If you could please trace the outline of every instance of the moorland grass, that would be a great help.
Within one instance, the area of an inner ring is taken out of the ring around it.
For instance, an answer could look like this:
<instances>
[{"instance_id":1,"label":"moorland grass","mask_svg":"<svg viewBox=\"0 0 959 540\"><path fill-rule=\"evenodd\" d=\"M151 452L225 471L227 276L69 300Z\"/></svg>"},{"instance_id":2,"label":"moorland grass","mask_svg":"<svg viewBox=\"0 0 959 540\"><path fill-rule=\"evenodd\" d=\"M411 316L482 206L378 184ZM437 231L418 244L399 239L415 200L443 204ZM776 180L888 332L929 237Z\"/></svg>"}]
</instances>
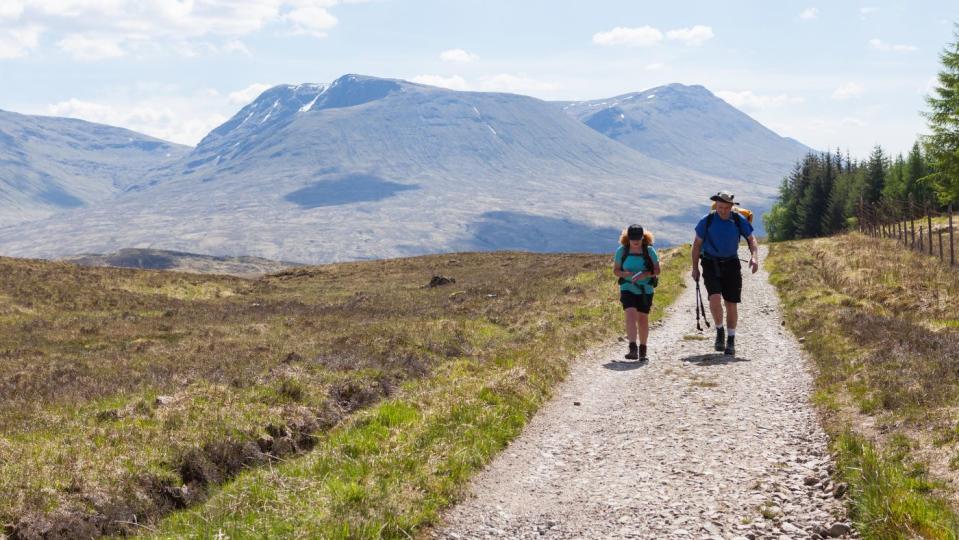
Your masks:
<instances>
[{"instance_id":1,"label":"moorland grass","mask_svg":"<svg viewBox=\"0 0 959 540\"><path fill-rule=\"evenodd\" d=\"M815 402L820 405L839 460L839 476L850 484L850 510L863 538L957 538L959 521L947 501L956 499L955 487L932 480L923 461L933 454L950 455L957 451L954 414L959 396L959 332L950 323L959 307L959 273L935 259L902 249L890 240L879 240L854 233L837 237L771 244L768 263L772 279L782 299L788 326L803 342L817 365ZM930 455L930 442L922 440L922 433L939 433L939 448Z\"/></svg>"},{"instance_id":2,"label":"moorland grass","mask_svg":"<svg viewBox=\"0 0 959 540\"><path fill-rule=\"evenodd\" d=\"M228 277L98 268L0 258L0 433L0 516L8 535L48 534L59 529L78 536L142 533L163 537L208 536L223 532L233 538L288 537L405 537L432 523L440 511L458 496L466 479L512 438L565 374L570 360L589 345L622 331L609 256L512 253L470 253L299 268L253 280ZM664 272L653 317L680 292L683 252L664 253ZM425 286L437 273L455 278L455 283L433 288Z\"/></svg>"}]
</instances>

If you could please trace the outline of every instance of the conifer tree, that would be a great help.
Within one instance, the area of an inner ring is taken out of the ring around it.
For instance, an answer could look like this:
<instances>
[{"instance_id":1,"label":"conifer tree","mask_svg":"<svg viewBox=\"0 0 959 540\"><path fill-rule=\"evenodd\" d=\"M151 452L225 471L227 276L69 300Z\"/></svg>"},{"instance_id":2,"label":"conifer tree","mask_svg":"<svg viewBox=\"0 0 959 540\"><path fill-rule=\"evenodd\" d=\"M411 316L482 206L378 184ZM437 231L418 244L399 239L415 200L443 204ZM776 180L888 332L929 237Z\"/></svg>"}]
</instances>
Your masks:
<instances>
[{"instance_id":1,"label":"conifer tree","mask_svg":"<svg viewBox=\"0 0 959 540\"><path fill-rule=\"evenodd\" d=\"M862 194L864 201L868 203L875 203L879 201L881 197L886 174L886 158L880 146L876 145L866 165L865 183Z\"/></svg>"},{"instance_id":2,"label":"conifer tree","mask_svg":"<svg viewBox=\"0 0 959 540\"><path fill-rule=\"evenodd\" d=\"M791 213L793 234L792 238L803 238L805 232L808 206L803 202L807 200L807 192L810 188L812 181L812 163L815 158L814 154L808 154L800 165L794 179L792 191L793 193L793 199L791 207Z\"/></svg>"},{"instance_id":3,"label":"conifer tree","mask_svg":"<svg viewBox=\"0 0 959 540\"><path fill-rule=\"evenodd\" d=\"M943 68L938 75L938 85L927 99L930 110L925 113L931 133L925 141L927 156L935 172L925 178L925 182L931 184L941 203L959 203L959 24L953 34L955 41L946 47L940 57Z\"/></svg>"},{"instance_id":4,"label":"conifer tree","mask_svg":"<svg viewBox=\"0 0 959 540\"><path fill-rule=\"evenodd\" d=\"M905 174L905 197L912 196L913 200L920 201L926 201L931 199L933 195L932 189L924 182L919 180L930 174L930 170L923 155L922 155L920 146L918 142L915 142L907 158Z\"/></svg>"},{"instance_id":5,"label":"conifer tree","mask_svg":"<svg viewBox=\"0 0 959 540\"><path fill-rule=\"evenodd\" d=\"M784 178L779 189L779 198L768 213L763 215L763 220L769 238L774 241L795 239L795 221L797 202L796 191L800 186L802 162L797 162L793 172Z\"/></svg>"},{"instance_id":6,"label":"conifer tree","mask_svg":"<svg viewBox=\"0 0 959 540\"><path fill-rule=\"evenodd\" d=\"M820 236L831 233L830 226L830 219L827 213L832 194L835 187L835 181L836 175L834 169L834 162L832 154L827 152L824 157L820 187L816 202L818 215L817 220L818 235Z\"/></svg>"},{"instance_id":7,"label":"conifer tree","mask_svg":"<svg viewBox=\"0 0 959 540\"><path fill-rule=\"evenodd\" d=\"M906 163L901 153L899 154L889 170L882 189L882 198L887 201L894 202L898 202L904 200L907 195Z\"/></svg>"},{"instance_id":8,"label":"conifer tree","mask_svg":"<svg viewBox=\"0 0 959 540\"><path fill-rule=\"evenodd\" d=\"M837 178L831 191L823 219L823 232L826 234L832 234L840 231L844 229L846 220L846 200L848 196L848 191L849 183L848 179L850 175L843 174Z\"/></svg>"}]
</instances>

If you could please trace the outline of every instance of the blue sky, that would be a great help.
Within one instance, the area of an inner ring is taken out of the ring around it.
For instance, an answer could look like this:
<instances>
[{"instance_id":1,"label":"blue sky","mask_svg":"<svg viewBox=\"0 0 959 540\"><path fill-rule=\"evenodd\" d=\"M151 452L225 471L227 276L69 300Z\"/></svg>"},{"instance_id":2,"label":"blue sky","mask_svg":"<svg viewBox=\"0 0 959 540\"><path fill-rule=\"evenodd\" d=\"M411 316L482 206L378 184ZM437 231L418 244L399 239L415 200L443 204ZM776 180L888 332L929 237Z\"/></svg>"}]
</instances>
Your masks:
<instances>
[{"instance_id":1,"label":"blue sky","mask_svg":"<svg viewBox=\"0 0 959 540\"><path fill-rule=\"evenodd\" d=\"M959 3L943 1L911 2L732 2L419 0L0 0L0 109L26 113L76 117L121 126L185 144L193 144L268 86L282 83L329 82L346 72L400 78L458 89L519 92L545 99L597 99L671 83L701 84L777 132L819 149L840 147L864 158L876 143L893 152L906 151L926 126L920 115L940 67L938 57L959 23Z\"/></svg>"}]
</instances>

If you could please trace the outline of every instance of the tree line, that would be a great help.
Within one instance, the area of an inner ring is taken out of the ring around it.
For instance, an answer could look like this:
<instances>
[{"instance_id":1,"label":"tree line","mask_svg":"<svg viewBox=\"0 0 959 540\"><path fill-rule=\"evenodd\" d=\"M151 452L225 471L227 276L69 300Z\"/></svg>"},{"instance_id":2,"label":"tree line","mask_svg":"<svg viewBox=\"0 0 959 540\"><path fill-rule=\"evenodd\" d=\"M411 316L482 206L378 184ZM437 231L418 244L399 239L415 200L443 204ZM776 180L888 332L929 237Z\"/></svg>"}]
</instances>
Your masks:
<instances>
[{"instance_id":1,"label":"tree line","mask_svg":"<svg viewBox=\"0 0 959 540\"><path fill-rule=\"evenodd\" d=\"M943 67L938 76L938 85L926 99L929 109L924 115L931 133L915 143L907 157L900 154L894 159L877 145L867 160L857 161L839 151L808 155L798 162L792 173L783 179L778 201L763 218L770 240L786 240L827 235L843 231L855 226L860 204L890 203L897 206L908 199L923 207L939 209L951 204L959 206L959 25L956 26L954 42L948 45L940 56Z\"/></svg>"},{"instance_id":2,"label":"tree line","mask_svg":"<svg viewBox=\"0 0 959 540\"><path fill-rule=\"evenodd\" d=\"M866 161L857 161L839 151L807 155L781 183L778 201L763 218L769 239L774 241L823 236L843 231L855 226L860 203L874 204L886 201L898 203L909 199L922 206L938 207L941 203L936 192L927 179L934 169L921 147L916 141L907 157L900 154L893 159L878 144Z\"/></svg>"}]
</instances>

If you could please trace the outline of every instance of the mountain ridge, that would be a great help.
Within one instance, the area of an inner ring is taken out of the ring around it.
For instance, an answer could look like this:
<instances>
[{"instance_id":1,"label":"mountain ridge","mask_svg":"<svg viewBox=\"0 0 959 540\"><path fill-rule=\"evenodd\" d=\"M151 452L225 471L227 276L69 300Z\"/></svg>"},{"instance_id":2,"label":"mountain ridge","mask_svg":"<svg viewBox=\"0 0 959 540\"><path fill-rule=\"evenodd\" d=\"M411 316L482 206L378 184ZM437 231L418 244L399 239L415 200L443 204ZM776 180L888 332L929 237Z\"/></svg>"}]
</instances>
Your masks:
<instances>
[{"instance_id":1,"label":"mountain ridge","mask_svg":"<svg viewBox=\"0 0 959 540\"><path fill-rule=\"evenodd\" d=\"M730 105L703 86L672 83L639 92L632 92L604 99L554 102L566 112L597 131L640 151L664 161L713 175L742 179L759 184L777 186L798 160L814 150L791 138L780 136L743 112Z\"/></svg>"},{"instance_id":2,"label":"mountain ridge","mask_svg":"<svg viewBox=\"0 0 959 540\"><path fill-rule=\"evenodd\" d=\"M302 262L331 262L451 251L509 249L537 251L607 251L625 222L644 221L666 244L688 241L690 221L705 212L708 195L721 187L735 190L753 209L771 203L776 189L740 180L716 177L653 158L588 126L552 103L517 94L455 91L405 81L348 74L329 84L274 85L213 131L186 155L129 186L124 197L19 227L0 228L0 244L7 254L50 257L133 248L165 249L221 256L247 255Z\"/></svg>"},{"instance_id":3,"label":"mountain ridge","mask_svg":"<svg viewBox=\"0 0 959 540\"><path fill-rule=\"evenodd\" d=\"M184 155L189 148L122 128L76 119L22 114L0 110L0 204L4 210L0 214L0 225L49 216L60 210L80 207L106 200L128 188L135 179Z\"/></svg>"}]
</instances>

